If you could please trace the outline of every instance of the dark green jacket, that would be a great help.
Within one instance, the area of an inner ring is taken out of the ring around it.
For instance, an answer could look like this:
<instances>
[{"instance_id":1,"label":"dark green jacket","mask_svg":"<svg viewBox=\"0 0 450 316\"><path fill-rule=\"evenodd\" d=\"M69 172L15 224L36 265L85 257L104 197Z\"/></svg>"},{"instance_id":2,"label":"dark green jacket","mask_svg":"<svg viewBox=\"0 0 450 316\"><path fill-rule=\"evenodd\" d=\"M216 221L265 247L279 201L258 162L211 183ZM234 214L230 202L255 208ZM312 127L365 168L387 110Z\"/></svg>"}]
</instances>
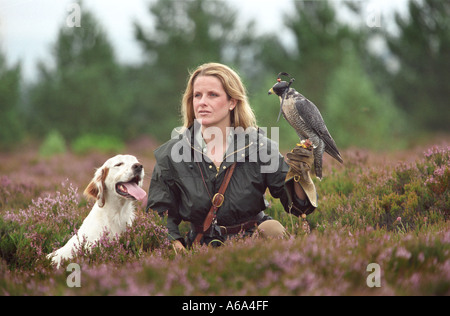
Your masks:
<instances>
[{"instance_id":1,"label":"dark green jacket","mask_svg":"<svg viewBox=\"0 0 450 316\"><path fill-rule=\"evenodd\" d=\"M211 206L211 198L218 190L224 178L225 170L237 160L237 165L230 182L225 193L225 199L217 214L217 224L223 226L230 226L243 223L252 219L267 207L264 194L268 188L272 197L279 198L285 210L289 211L291 197L289 185L284 185L288 167L278 149L277 144L266 137L258 130L253 129L249 132L236 130L234 134L234 143L229 147L223 163L218 169L207 156L202 154L202 147L195 142L193 127L167 142L154 151L156 162L153 172L148 197L147 211L151 209L158 212L162 216L168 211L167 224L171 240L182 239L178 227L182 220L187 221L196 226L201 226ZM298 216L303 213L310 214L315 208L308 202L294 198L291 213Z\"/></svg>"}]
</instances>

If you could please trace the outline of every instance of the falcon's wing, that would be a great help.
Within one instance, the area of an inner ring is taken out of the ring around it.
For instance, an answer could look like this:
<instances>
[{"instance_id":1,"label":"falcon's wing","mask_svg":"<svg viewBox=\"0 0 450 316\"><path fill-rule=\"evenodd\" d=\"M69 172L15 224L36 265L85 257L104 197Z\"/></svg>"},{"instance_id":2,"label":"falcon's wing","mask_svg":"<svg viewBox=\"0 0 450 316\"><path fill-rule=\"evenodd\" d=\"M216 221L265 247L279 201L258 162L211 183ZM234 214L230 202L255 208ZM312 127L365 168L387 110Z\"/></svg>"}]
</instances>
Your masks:
<instances>
[{"instance_id":1,"label":"falcon's wing","mask_svg":"<svg viewBox=\"0 0 450 316\"><path fill-rule=\"evenodd\" d=\"M313 129L326 144L325 151L341 163L343 163L343 160L341 156L334 140L330 134L326 126L322 116L316 105L302 95L298 93L295 103L296 108L298 113L303 119L305 123L309 125L311 129Z\"/></svg>"}]
</instances>

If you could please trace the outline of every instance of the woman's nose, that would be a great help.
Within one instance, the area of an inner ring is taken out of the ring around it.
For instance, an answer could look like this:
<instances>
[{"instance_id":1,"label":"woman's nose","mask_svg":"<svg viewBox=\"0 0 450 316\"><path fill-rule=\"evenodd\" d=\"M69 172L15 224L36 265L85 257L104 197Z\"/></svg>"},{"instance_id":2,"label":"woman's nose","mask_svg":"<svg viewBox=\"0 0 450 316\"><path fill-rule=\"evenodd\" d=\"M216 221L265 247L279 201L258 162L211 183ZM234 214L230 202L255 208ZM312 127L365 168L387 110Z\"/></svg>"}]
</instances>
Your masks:
<instances>
[{"instance_id":1,"label":"woman's nose","mask_svg":"<svg viewBox=\"0 0 450 316\"><path fill-rule=\"evenodd\" d=\"M206 105L206 96L201 96L203 97L199 98L199 105Z\"/></svg>"}]
</instances>

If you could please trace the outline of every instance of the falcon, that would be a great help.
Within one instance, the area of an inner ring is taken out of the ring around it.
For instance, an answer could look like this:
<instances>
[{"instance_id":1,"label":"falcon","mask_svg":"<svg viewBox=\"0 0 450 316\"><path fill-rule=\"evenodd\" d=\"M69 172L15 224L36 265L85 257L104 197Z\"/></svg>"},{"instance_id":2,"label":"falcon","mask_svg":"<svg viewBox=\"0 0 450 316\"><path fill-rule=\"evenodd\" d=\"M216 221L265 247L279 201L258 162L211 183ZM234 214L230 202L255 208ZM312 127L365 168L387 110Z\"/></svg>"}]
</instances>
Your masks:
<instances>
[{"instance_id":1,"label":"falcon","mask_svg":"<svg viewBox=\"0 0 450 316\"><path fill-rule=\"evenodd\" d=\"M322 180L322 167L323 153L326 152L332 157L343 164L343 160L335 143L326 126L321 114L316 105L294 89L290 87L295 80L288 74L283 72L278 75L277 82L269 91L269 95L274 94L278 95L280 100L280 112L277 121L279 120L282 113L287 122L295 129L301 141L309 140L312 143L314 155L314 166L316 177ZM289 82L281 81L281 76L286 76L290 78Z\"/></svg>"}]
</instances>

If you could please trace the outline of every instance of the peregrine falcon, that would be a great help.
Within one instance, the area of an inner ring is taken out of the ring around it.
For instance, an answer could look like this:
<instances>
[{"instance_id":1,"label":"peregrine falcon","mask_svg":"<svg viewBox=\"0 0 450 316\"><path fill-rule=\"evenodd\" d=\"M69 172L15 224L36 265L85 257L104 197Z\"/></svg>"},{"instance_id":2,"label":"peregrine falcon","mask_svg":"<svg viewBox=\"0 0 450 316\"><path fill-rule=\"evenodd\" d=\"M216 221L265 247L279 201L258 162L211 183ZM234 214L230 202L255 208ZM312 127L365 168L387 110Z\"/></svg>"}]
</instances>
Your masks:
<instances>
[{"instance_id":1,"label":"peregrine falcon","mask_svg":"<svg viewBox=\"0 0 450 316\"><path fill-rule=\"evenodd\" d=\"M301 94L289 86L296 80L292 77L289 82L281 81L281 76L287 76L290 78L289 74L283 72L278 75L277 83L269 90L269 95L274 94L278 95L280 99L280 111L277 122L281 114L281 112L289 124L294 128L301 140L309 139L312 142L314 154L314 166L316 177L322 180L322 159L324 151L342 164L343 160L335 143L326 126L321 114L315 105Z\"/></svg>"}]
</instances>

